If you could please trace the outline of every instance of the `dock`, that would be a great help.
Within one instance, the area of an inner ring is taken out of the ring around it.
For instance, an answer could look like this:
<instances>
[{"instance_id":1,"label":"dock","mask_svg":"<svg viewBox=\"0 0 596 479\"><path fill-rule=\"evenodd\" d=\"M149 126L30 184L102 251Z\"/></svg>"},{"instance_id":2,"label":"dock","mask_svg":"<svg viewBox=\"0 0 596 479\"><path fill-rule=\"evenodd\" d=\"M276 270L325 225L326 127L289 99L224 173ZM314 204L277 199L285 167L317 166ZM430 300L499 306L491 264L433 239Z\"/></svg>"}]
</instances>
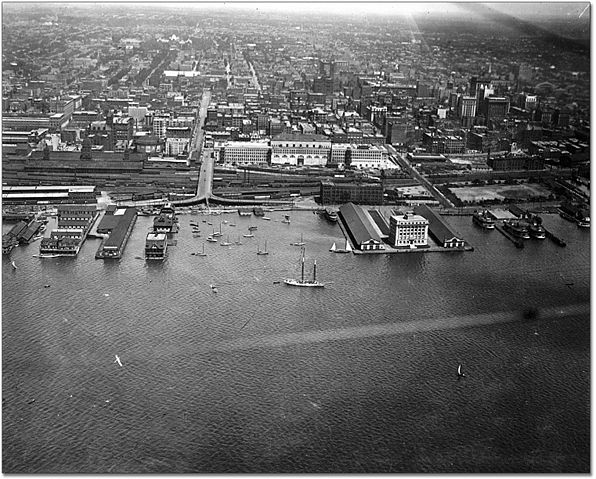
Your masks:
<instances>
[{"instance_id":1,"label":"dock","mask_svg":"<svg viewBox=\"0 0 596 479\"><path fill-rule=\"evenodd\" d=\"M495 228L507 238L512 241L517 248L523 249L524 245L523 240L516 238L504 230L502 224L499 224L495 223Z\"/></svg>"},{"instance_id":2,"label":"dock","mask_svg":"<svg viewBox=\"0 0 596 479\"><path fill-rule=\"evenodd\" d=\"M548 230L549 229L544 228L545 230L546 237L552 240L557 245L562 247L566 247L566 242L562 239L558 237Z\"/></svg>"}]
</instances>

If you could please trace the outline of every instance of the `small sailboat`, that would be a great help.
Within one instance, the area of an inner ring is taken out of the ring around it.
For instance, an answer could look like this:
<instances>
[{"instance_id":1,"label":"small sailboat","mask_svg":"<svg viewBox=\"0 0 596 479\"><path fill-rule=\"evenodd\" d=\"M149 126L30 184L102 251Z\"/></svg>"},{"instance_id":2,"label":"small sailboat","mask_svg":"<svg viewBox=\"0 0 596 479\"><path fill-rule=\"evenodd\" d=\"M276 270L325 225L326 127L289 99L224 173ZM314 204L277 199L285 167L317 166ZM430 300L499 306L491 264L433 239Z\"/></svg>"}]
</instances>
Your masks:
<instances>
[{"instance_id":1,"label":"small sailboat","mask_svg":"<svg viewBox=\"0 0 596 479\"><path fill-rule=\"evenodd\" d=\"M267 240L265 240L265 243L264 250L261 250L259 246L258 248L257 255L267 255L269 254L267 250Z\"/></svg>"},{"instance_id":2,"label":"small sailboat","mask_svg":"<svg viewBox=\"0 0 596 479\"><path fill-rule=\"evenodd\" d=\"M303 239L303 235L301 232L301 237L299 242L297 242L291 243L291 245L296 246L304 246L305 244Z\"/></svg>"},{"instance_id":3,"label":"small sailboat","mask_svg":"<svg viewBox=\"0 0 596 479\"><path fill-rule=\"evenodd\" d=\"M223 241L219 244L222 246L229 246L233 244L229 241L229 234L226 241Z\"/></svg>"},{"instance_id":4,"label":"small sailboat","mask_svg":"<svg viewBox=\"0 0 596 479\"><path fill-rule=\"evenodd\" d=\"M203 243L202 250L203 251L195 254L198 256L207 256L207 253L205 253L205 243Z\"/></svg>"},{"instance_id":5,"label":"small sailboat","mask_svg":"<svg viewBox=\"0 0 596 479\"><path fill-rule=\"evenodd\" d=\"M283 223L290 224L290 216L288 215L284 215L284 219L281 222Z\"/></svg>"},{"instance_id":6,"label":"small sailboat","mask_svg":"<svg viewBox=\"0 0 596 479\"><path fill-rule=\"evenodd\" d=\"M14 259L11 263L13 269L16 270L17 268L16 263L15 265Z\"/></svg>"},{"instance_id":7,"label":"small sailboat","mask_svg":"<svg viewBox=\"0 0 596 479\"><path fill-rule=\"evenodd\" d=\"M120 359L118 355L115 355L115 360L114 362L118 364L121 368L123 366Z\"/></svg>"},{"instance_id":8,"label":"small sailboat","mask_svg":"<svg viewBox=\"0 0 596 479\"><path fill-rule=\"evenodd\" d=\"M249 227L249 233L245 234L243 234L243 237L247 238L251 238L255 236L254 235L251 231L252 231L251 227Z\"/></svg>"},{"instance_id":9,"label":"small sailboat","mask_svg":"<svg viewBox=\"0 0 596 479\"><path fill-rule=\"evenodd\" d=\"M353 251L351 246L348 240L346 238L344 248L337 248L335 243L334 242L332 246L329 250L335 253L350 253Z\"/></svg>"},{"instance_id":10,"label":"small sailboat","mask_svg":"<svg viewBox=\"0 0 596 479\"><path fill-rule=\"evenodd\" d=\"M466 376L464 372L463 374L461 370L462 369L462 365L460 364L459 363L457 373L458 379L467 377Z\"/></svg>"},{"instance_id":11,"label":"small sailboat","mask_svg":"<svg viewBox=\"0 0 596 479\"><path fill-rule=\"evenodd\" d=\"M212 242L216 242L219 241L211 236L208 236L207 239L207 241Z\"/></svg>"}]
</instances>

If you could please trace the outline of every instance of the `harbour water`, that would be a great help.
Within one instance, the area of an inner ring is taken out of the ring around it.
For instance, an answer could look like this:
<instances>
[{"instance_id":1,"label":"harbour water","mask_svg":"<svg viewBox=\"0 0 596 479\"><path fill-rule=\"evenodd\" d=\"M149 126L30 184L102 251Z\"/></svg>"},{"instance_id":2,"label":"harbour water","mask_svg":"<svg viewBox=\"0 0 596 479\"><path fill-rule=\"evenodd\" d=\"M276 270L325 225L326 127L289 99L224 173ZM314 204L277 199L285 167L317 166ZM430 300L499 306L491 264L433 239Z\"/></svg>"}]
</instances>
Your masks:
<instances>
[{"instance_id":1,"label":"harbour water","mask_svg":"<svg viewBox=\"0 0 596 479\"><path fill-rule=\"evenodd\" d=\"M311 212L291 212L291 224L282 224L283 212L271 212L271 222L254 217L181 215L180 229L164 263L143 260L144 241L153 218L139 217L121 261L94 260L100 240L88 238L77 258L36 259L39 243L17 248L3 260L2 322L3 340L3 473L352 472L589 472L590 436L590 234L555 215L544 215L545 225L568 243L564 249L547 240L527 240L522 251L498 232L481 230L467 217L448 217L448 222L475 248L475 252L390 255L341 255L328 252L333 242L342 243L341 229ZM311 274L313 260L325 289L293 288L283 284L283 278L299 276L300 247L290 246L302 236L306 245L306 275ZM244 243L227 247L206 242L207 257L193 256L221 219L223 238ZM258 226L254 238L241 237L251 223ZM193 237L190 222L199 222L202 238ZM461 364L467 378L457 380L457 364ZM256 255L266 239L269 255ZM524 317L534 307L538 312L535 317Z\"/></svg>"}]
</instances>

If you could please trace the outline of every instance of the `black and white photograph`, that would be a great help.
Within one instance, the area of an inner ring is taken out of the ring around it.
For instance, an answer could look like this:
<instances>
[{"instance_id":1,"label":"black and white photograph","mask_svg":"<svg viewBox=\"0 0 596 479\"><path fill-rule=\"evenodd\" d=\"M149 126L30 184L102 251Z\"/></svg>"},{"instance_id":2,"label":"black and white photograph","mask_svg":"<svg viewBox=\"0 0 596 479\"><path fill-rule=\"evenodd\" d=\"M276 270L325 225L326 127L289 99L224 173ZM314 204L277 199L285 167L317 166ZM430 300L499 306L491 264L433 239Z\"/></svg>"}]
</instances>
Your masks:
<instances>
[{"instance_id":1,"label":"black and white photograph","mask_svg":"<svg viewBox=\"0 0 596 479\"><path fill-rule=\"evenodd\" d=\"M591 473L591 312L590 131L591 6L590 2L109 2L1 2L2 98L2 474L360 474Z\"/></svg>"}]
</instances>

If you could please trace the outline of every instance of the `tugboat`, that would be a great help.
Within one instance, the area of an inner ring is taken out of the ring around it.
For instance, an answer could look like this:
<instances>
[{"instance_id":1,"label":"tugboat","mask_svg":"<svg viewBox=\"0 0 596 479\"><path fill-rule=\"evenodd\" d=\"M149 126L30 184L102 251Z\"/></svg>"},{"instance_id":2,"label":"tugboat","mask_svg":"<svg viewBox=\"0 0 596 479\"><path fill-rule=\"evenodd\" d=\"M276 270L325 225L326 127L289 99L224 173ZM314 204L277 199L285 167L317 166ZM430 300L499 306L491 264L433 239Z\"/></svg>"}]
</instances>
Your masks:
<instances>
[{"instance_id":1,"label":"tugboat","mask_svg":"<svg viewBox=\"0 0 596 479\"><path fill-rule=\"evenodd\" d=\"M489 216L487 209L482 211L474 211L472 219L474 223L485 229L495 229L495 223L492 217Z\"/></svg>"},{"instance_id":2,"label":"tugboat","mask_svg":"<svg viewBox=\"0 0 596 479\"><path fill-rule=\"evenodd\" d=\"M503 225L504 229L513 235L513 236L525 239L529 239L530 237L529 231L525 224L519 221L513 220L504 220Z\"/></svg>"}]
</instances>

